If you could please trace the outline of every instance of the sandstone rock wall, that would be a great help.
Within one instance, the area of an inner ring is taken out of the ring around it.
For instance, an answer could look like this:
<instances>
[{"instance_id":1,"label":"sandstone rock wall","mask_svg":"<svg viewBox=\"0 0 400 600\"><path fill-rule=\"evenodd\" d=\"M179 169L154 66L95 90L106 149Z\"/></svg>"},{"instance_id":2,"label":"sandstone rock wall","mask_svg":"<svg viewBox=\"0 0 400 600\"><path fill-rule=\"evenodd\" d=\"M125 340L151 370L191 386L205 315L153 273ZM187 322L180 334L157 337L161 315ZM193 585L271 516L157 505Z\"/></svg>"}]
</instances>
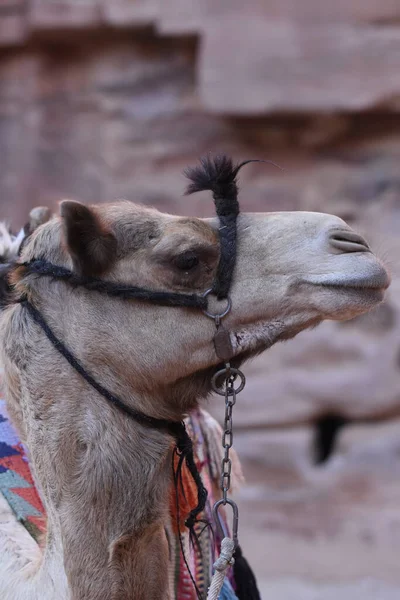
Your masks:
<instances>
[{"instance_id":1,"label":"sandstone rock wall","mask_svg":"<svg viewBox=\"0 0 400 600\"><path fill-rule=\"evenodd\" d=\"M9 218L15 227L22 225L29 208L40 203L55 207L59 198L72 197L93 203L121 197L158 206L162 210L197 215L213 214L207 194L184 198L182 168L208 150L223 150L238 158L260 157L274 160L285 168L284 172L262 165L250 165L241 177L241 199L244 210L316 210L338 214L364 233L394 273L388 301L373 314L342 325L327 323L269 351L246 368L249 382L237 405L235 443L243 460L247 481L240 498L243 546L256 568L266 598L289 600L346 600L360 594L366 600L397 600L400 593L400 269L397 259L400 253L400 117L398 112L400 85L400 3L395 0L338 0L330 5L316 0L218 0L114 0L106 2L99 0L8 0L0 3L0 219ZM220 399L213 399L209 405L214 414L221 415Z\"/></svg>"}]
</instances>

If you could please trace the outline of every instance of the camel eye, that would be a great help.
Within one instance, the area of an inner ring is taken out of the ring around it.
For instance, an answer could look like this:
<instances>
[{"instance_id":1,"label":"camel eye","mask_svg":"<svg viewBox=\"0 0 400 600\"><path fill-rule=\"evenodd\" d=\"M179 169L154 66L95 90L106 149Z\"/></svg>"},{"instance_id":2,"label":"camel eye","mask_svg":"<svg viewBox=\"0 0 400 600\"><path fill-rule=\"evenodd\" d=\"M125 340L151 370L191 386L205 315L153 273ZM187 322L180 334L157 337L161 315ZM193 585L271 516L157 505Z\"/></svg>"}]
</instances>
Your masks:
<instances>
[{"instance_id":1,"label":"camel eye","mask_svg":"<svg viewBox=\"0 0 400 600\"><path fill-rule=\"evenodd\" d=\"M174 266L183 271L189 271L195 268L199 263L199 258L197 254L193 251L187 251L179 255L174 258L173 261Z\"/></svg>"}]
</instances>

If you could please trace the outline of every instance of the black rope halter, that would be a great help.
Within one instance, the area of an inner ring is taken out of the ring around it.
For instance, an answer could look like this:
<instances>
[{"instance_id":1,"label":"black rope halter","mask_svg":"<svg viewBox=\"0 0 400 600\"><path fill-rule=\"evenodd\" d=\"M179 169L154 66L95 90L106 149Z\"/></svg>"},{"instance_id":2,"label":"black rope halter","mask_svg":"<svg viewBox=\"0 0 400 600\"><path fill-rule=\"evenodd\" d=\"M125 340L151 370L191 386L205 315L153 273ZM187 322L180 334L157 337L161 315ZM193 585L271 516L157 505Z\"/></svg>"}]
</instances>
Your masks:
<instances>
[{"instance_id":1,"label":"black rope halter","mask_svg":"<svg viewBox=\"0 0 400 600\"><path fill-rule=\"evenodd\" d=\"M200 159L200 165L186 170L185 175L191 182L187 188L186 195L207 189L212 192L219 221L220 257L212 290L219 300L227 298L231 285L236 261L237 217L239 213L238 192L236 177L241 167L250 162L264 162L262 161L246 161L234 166L231 159L224 155L213 157L209 156ZM54 347L83 378L93 388L113 406L143 426L165 431L175 439L180 468L184 459L197 488L197 506L192 509L185 523L194 537L194 527L198 516L205 508L207 497L207 491L203 484L194 459L193 444L187 432L183 421L173 421L154 418L134 409L97 382L70 350L55 334L41 313L24 295L18 300L40 327ZM127 300L132 299L154 303L158 305L195 308L207 311L209 290L202 295L176 293L146 289L102 280L98 278L81 276L66 268L49 262L40 258L17 264L19 275L37 275L63 281L74 287L82 287L88 290ZM175 481L180 474L176 474Z\"/></svg>"}]
</instances>

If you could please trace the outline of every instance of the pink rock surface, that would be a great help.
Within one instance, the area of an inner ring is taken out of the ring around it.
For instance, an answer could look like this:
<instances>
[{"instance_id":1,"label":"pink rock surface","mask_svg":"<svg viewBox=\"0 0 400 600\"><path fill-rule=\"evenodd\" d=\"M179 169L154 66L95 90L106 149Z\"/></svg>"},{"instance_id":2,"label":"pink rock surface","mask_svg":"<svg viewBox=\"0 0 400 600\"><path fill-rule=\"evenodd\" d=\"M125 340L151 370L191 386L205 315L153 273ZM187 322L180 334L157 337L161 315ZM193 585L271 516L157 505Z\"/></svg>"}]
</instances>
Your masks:
<instances>
[{"instance_id":1,"label":"pink rock surface","mask_svg":"<svg viewBox=\"0 0 400 600\"><path fill-rule=\"evenodd\" d=\"M240 19L233 16L209 25L204 35L199 65L199 80L201 99L209 110L223 114L237 114L248 115L274 112L349 111L364 110L382 106L395 109L398 105L398 92L400 88L400 27L376 28L346 24L317 25L295 24L285 21L277 21L255 16L244 16ZM247 30L251 35L243 35Z\"/></svg>"}]
</instances>

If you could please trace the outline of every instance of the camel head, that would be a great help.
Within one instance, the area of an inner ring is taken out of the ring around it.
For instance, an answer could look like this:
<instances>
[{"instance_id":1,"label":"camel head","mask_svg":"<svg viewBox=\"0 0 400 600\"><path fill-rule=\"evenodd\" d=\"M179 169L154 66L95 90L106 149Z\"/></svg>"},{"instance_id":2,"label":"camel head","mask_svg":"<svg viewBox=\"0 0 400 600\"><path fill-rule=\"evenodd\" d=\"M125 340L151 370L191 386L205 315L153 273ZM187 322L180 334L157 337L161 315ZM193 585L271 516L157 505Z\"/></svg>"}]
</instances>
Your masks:
<instances>
[{"instance_id":1,"label":"camel head","mask_svg":"<svg viewBox=\"0 0 400 600\"><path fill-rule=\"evenodd\" d=\"M235 365L278 342L292 337L304 329L315 326L325 319L344 320L368 311L381 302L390 279L385 267L373 253L365 240L337 216L310 212L278 212L272 213L239 214L237 221L237 258L230 295L232 307L222 324L229 332L234 356L231 362ZM17 290L31 298L55 327L59 336L90 370L101 373L110 387L137 389L154 397L155 392L168 401L168 409L160 399L159 413L171 415L171 407L184 411L197 395L208 393L209 371L220 363L213 344L216 324L198 308L167 307L140 300L126 300L71 286L67 283L24 273L17 275ZM153 290L200 295L213 285L220 254L219 220L173 216L127 202L87 206L71 200L61 203L60 216L39 227L31 236L23 251L22 262L40 258L71 269L78 274ZM226 300L218 301L210 294L209 309L218 312L226 307ZM151 413L159 411L153 406Z\"/></svg>"}]
</instances>

